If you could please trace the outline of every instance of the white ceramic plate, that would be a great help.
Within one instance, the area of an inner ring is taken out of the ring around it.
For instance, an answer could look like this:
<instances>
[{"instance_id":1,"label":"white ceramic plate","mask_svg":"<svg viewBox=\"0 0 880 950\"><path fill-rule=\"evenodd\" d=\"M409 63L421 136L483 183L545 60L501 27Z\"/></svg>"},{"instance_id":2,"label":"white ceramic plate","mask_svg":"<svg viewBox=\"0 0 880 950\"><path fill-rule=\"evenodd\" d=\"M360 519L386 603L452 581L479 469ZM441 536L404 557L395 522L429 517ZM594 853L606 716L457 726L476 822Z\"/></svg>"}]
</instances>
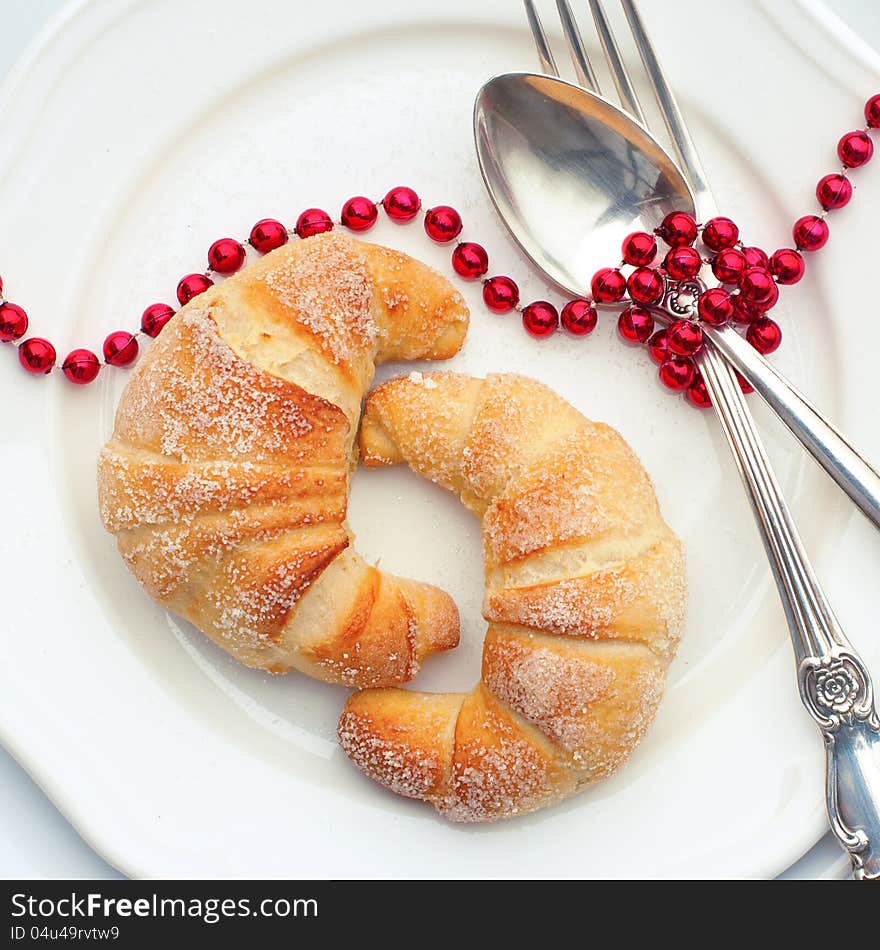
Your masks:
<instances>
[{"instance_id":1,"label":"white ceramic plate","mask_svg":"<svg viewBox=\"0 0 880 950\"><path fill-rule=\"evenodd\" d=\"M107 371L94 387L76 391L61 378L31 379L19 371L10 347L0 379L4 415L3 650L0 672L0 737L88 841L115 866L134 876L448 877L763 876L781 872L824 832L821 740L799 705L783 620L742 493L713 419L661 391L645 358L617 342L610 317L588 340L531 341L513 319L490 317L467 287L474 317L469 341L452 366L467 373L517 369L551 382L581 409L621 429L654 476L666 517L688 543L692 598L687 632L657 724L629 765L616 778L554 809L490 827L450 827L423 806L393 797L357 774L335 745L334 726L346 692L293 675L276 679L241 668L196 633L154 606L129 576L96 518L95 455L108 434L125 372ZM328 1L320 5L228 0L91 0L71 7L12 74L0 93L0 256L7 294L31 312L33 329L65 347L99 344L107 330L134 326L145 303L171 298L179 275L200 268L209 242L271 214L289 221L308 204L336 210L351 193L382 194L394 183L412 183L429 203L452 202L464 213L467 235L488 245L495 270L517 276L529 298L553 296L511 247L482 193L471 144L470 115L474 92L490 74L534 65L518 3L451 0ZM878 63L828 30L810 2L740 3L720 35L711 3L679 0L674 18L647 4L645 15L693 123L721 203L755 244L787 244L790 221L811 206L812 183L833 166L837 134L859 124L861 101L877 86ZM873 316L863 301L877 250L867 240L880 193L878 168L858 173L857 201L832 219L833 240L779 308L787 339L777 361L873 457L880 457L875 416L878 344L855 333ZM441 584L463 609L464 641L458 652L429 662L417 684L431 689L468 688L479 673L481 576L477 526L451 497L401 470L357 475L351 508L361 550L390 569ZM848 630L877 670L874 594L879 539L759 406L777 468L820 572ZM380 224L370 238L400 247L448 271L448 250L431 245L419 228Z\"/></svg>"}]
</instances>

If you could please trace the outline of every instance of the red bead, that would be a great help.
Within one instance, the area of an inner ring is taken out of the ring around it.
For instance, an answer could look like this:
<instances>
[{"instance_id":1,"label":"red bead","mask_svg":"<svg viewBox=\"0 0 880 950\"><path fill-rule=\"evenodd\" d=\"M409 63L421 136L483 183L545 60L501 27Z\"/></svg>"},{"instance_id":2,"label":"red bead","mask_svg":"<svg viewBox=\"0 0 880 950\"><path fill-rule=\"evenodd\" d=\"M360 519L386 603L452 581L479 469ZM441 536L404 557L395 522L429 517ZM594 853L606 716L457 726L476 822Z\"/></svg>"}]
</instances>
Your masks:
<instances>
[{"instance_id":1,"label":"red bead","mask_svg":"<svg viewBox=\"0 0 880 950\"><path fill-rule=\"evenodd\" d=\"M773 308L777 304L779 297L779 291L775 282L772 282L765 297L762 300L757 306L761 311L765 313Z\"/></svg>"},{"instance_id":2,"label":"red bead","mask_svg":"<svg viewBox=\"0 0 880 950\"><path fill-rule=\"evenodd\" d=\"M862 130L857 130L845 134L839 141L837 150L839 158L844 165L849 168L861 167L869 161L873 155L874 145L868 133Z\"/></svg>"},{"instance_id":3,"label":"red bead","mask_svg":"<svg viewBox=\"0 0 880 950\"><path fill-rule=\"evenodd\" d=\"M296 234L303 239L333 230L333 222L328 213L319 208L308 208L299 215L295 227Z\"/></svg>"},{"instance_id":4,"label":"red bead","mask_svg":"<svg viewBox=\"0 0 880 950\"><path fill-rule=\"evenodd\" d=\"M703 263L699 252L691 246L681 246L670 249L665 258L663 266L672 278L680 281L692 279L699 273Z\"/></svg>"},{"instance_id":5,"label":"red bead","mask_svg":"<svg viewBox=\"0 0 880 950\"><path fill-rule=\"evenodd\" d=\"M496 276L485 280L483 287L483 298L486 305L492 312L500 314L512 311L517 305L519 301L519 290L517 284L507 276Z\"/></svg>"},{"instance_id":6,"label":"red bead","mask_svg":"<svg viewBox=\"0 0 880 950\"><path fill-rule=\"evenodd\" d=\"M559 324L559 314L556 308L550 303L546 301L536 301L526 306L523 310L522 317L523 325L529 334L536 338L546 338L555 332Z\"/></svg>"},{"instance_id":7,"label":"red bead","mask_svg":"<svg viewBox=\"0 0 880 950\"><path fill-rule=\"evenodd\" d=\"M77 385L84 385L93 381L97 376L100 370L100 362L94 353L86 349L75 349L68 354L62 365L62 369L65 376L69 381Z\"/></svg>"},{"instance_id":8,"label":"red bead","mask_svg":"<svg viewBox=\"0 0 880 950\"><path fill-rule=\"evenodd\" d=\"M670 248L694 244L698 231L697 223L691 215L685 212L672 212L666 215L656 232Z\"/></svg>"},{"instance_id":9,"label":"red bead","mask_svg":"<svg viewBox=\"0 0 880 950\"><path fill-rule=\"evenodd\" d=\"M388 191L382 203L388 217L393 221L399 223L405 223L411 221L418 213L421 207L420 199L414 190L405 186L398 186Z\"/></svg>"},{"instance_id":10,"label":"red bead","mask_svg":"<svg viewBox=\"0 0 880 950\"><path fill-rule=\"evenodd\" d=\"M702 238L704 244L712 250L717 251L734 246L739 238L739 230L737 226L730 218L719 216L709 220L703 227Z\"/></svg>"},{"instance_id":11,"label":"red bead","mask_svg":"<svg viewBox=\"0 0 880 950\"><path fill-rule=\"evenodd\" d=\"M700 297L698 303L698 313L702 320L713 326L721 326L734 317L734 306L730 294L722 288L717 287L706 290Z\"/></svg>"},{"instance_id":12,"label":"red bead","mask_svg":"<svg viewBox=\"0 0 880 950\"><path fill-rule=\"evenodd\" d=\"M213 285L213 281L205 275L197 273L193 273L182 278L177 287L177 298L181 305L184 305L197 296L209 289Z\"/></svg>"},{"instance_id":13,"label":"red bead","mask_svg":"<svg viewBox=\"0 0 880 950\"><path fill-rule=\"evenodd\" d=\"M799 250L815 251L821 249L827 242L829 235L828 225L821 217L814 215L805 215L796 221L792 231L795 244Z\"/></svg>"},{"instance_id":14,"label":"red bead","mask_svg":"<svg viewBox=\"0 0 880 950\"><path fill-rule=\"evenodd\" d=\"M818 202L826 210L838 210L848 204L851 199L853 191L852 184L845 175L837 174L828 174L817 183L816 194Z\"/></svg>"},{"instance_id":15,"label":"red bead","mask_svg":"<svg viewBox=\"0 0 880 950\"><path fill-rule=\"evenodd\" d=\"M440 205L430 209L426 212L424 226L426 232L431 239L438 243L448 243L456 239L462 230L462 221L458 212L453 207Z\"/></svg>"},{"instance_id":16,"label":"red bead","mask_svg":"<svg viewBox=\"0 0 880 950\"><path fill-rule=\"evenodd\" d=\"M736 377L742 392L746 395L753 393L754 389L751 385L742 375L739 371L736 371Z\"/></svg>"},{"instance_id":17,"label":"red bead","mask_svg":"<svg viewBox=\"0 0 880 950\"><path fill-rule=\"evenodd\" d=\"M289 235L285 226L279 221L267 217L257 222L252 229L249 236L250 243L259 253L264 254L283 246L289 241Z\"/></svg>"},{"instance_id":18,"label":"red bead","mask_svg":"<svg viewBox=\"0 0 880 950\"><path fill-rule=\"evenodd\" d=\"M56 358L56 351L52 344L44 338L33 337L24 341L19 347L18 352L19 360L24 369L33 374L48 374L54 366Z\"/></svg>"},{"instance_id":19,"label":"red bead","mask_svg":"<svg viewBox=\"0 0 880 950\"><path fill-rule=\"evenodd\" d=\"M771 319L763 317L749 325L746 335L747 341L759 352L765 355L770 354L778 348L781 342L782 335L779 326Z\"/></svg>"},{"instance_id":20,"label":"red bead","mask_svg":"<svg viewBox=\"0 0 880 950\"><path fill-rule=\"evenodd\" d=\"M174 310L166 304L157 303L149 306L144 310L141 320L141 329L148 336L152 338L156 338L161 331L174 314Z\"/></svg>"},{"instance_id":21,"label":"red bead","mask_svg":"<svg viewBox=\"0 0 880 950\"><path fill-rule=\"evenodd\" d=\"M468 279L476 279L485 275L488 270L488 254L482 246L473 242L463 242L456 247L452 255L452 264L455 271L459 276Z\"/></svg>"},{"instance_id":22,"label":"red bead","mask_svg":"<svg viewBox=\"0 0 880 950\"><path fill-rule=\"evenodd\" d=\"M208 253L208 267L217 273L225 275L232 274L241 268L245 261L246 253L244 246L233 238L225 238L215 241L211 246Z\"/></svg>"},{"instance_id":23,"label":"red bead","mask_svg":"<svg viewBox=\"0 0 880 950\"><path fill-rule=\"evenodd\" d=\"M759 267L747 268L741 277L739 286L743 299L752 306L764 308L773 298L773 293L775 289L775 284L769 271Z\"/></svg>"},{"instance_id":24,"label":"red bead","mask_svg":"<svg viewBox=\"0 0 880 950\"><path fill-rule=\"evenodd\" d=\"M378 210L376 204L371 200L363 196L356 196L349 199L343 206L341 213L341 223L352 231L361 232L369 230L376 223L378 216Z\"/></svg>"},{"instance_id":25,"label":"red bead","mask_svg":"<svg viewBox=\"0 0 880 950\"><path fill-rule=\"evenodd\" d=\"M875 94L866 103L864 112L867 124L870 128L880 128L880 94Z\"/></svg>"},{"instance_id":26,"label":"red bead","mask_svg":"<svg viewBox=\"0 0 880 950\"><path fill-rule=\"evenodd\" d=\"M621 301L625 295L627 287L627 280L619 269L606 267L601 269L594 274L591 283L591 290L593 298L599 303L612 303Z\"/></svg>"},{"instance_id":27,"label":"red bead","mask_svg":"<svg viewBox=\"0 0 880 950\"><path fill-rule=\"evenodd\" d=\"M639 267L649 265L654 259L657 252L657 244L654 236L645 232L634 232L626 237L622 246L622 258L628 264Z\"/></svg>"},{"instance_id":28,"label":"red bead","mask_svg":"<svg viewBox=\"0 0 880 950\"><path fill-rule=\"evenodd\" d=\"M675 356L661 363L658 374L662 384L673 391L681 391L688 388L694 380L695 374L695 368L691 360Z\"/></svg>"},{"instance_id":29,"label":"red bead","mask_svg":"<svg viewBox=\"0 0 880 950\"><path fill-rule=\"evenodd\" d=\"M718 280L726 284L737 284L742 273L747 267L745 256L741 251L735 248L726 248L717 253L712 263L712 270Z\"/></svg>"},{"instance_id":30,"label":"red bead","mask_svg":"<svg viewBox=\"0 0 880 950\"><path fill-rule=\"evenodd\" d=\"M769 257L761 248L754 246L743 247L742 252L745 259L747 268L758 268L769 269Z\"/></svg>"},{"instance_id":31,"label":"red bead","mask_svg":"<svg viewBox=\"0 0 880 950\"><path fill-rule=\"evenodd\" d=\"M668 341L668 335L666 329L661 329L654 333L648 341L649 355L654 362L659 365L666 361L670 356Z\"/></svg>"},{"instance_id":32,"label":"red bead","mask_svg":"<svg viewBox=\"0 0 880 950\"><path fill-rule=\"evenodd\" d=\"M561 324L571 334L577 336L587 335L595 329L597 322L597 313L595 308L589 300L577 298L566 303L561 312Z\"/></svg>"},{"instance_id":33,"label":"red bead","mask_svg":"<svg viewBox=\"0 0 880 950\"><path fill-rule=\"evenodd\" d=\"M802 279L805 269L804 259L800 253L794 249L784 248L775 251L770 260L770 269L779 284L786 285L794 284Z\"/></svg>"},{"instance_id":34,"label":"red bead","mask_svg":"<svg viewBox=\"0 0 880 950\"><path fill-rule=\"evenodd\" d=\"M0 307L0 341L9 342L16 340L24 335L28 327L28 318L26 312L16 304L10 303L3 303Z\"/></svg>"},{"instance_id":35,"label":"red bead","mask_svg":"<svg viewBox=\"0 0 880 950\"><path fill-rule=\"evenodd\" d=\"M618 322L618 330L623 339L633 343L645 343L652 335L654 328L654 319L650 312L641 306L628 306L620 315Z\"/></svg>"},{"instance_id":36,"label":"red bead","mask_svg":"<svg viewBox=\"0 0 880 950\"><path fill-rule=\"evenodd\" d=\"M103 344L103 354L105 362L112 366L121 367L128 366L138 357L139 345L135 336L127 331L115 331L108 335Z\"/></svg>"},{"instance_id":37,"label":"red bead","mask_svg":"<svg viewBox=\"0 0 880 950\"><path fill-rule=\"evenodd\" d=\"M2 294L3 286L3 281L1 276L0 278L0 294Z\"/></svg>"},{"instance_id":38,"label":"red bead","mask_svg":"<svg viewBox=\"0 0 880 950\"><path fill-rule=\"evenodd\" d=\"M698 324L688 320L678 320L668 328L668 346L671 353L678 356L688 357L697 353L703 347L703 333Z\"/></svg>"},{"instance_id":39,"label":"red bead","mask_svg":"<svg viewBox=\"0 0 880 950\"><path fill-rule=\"evenodd\" d=\"M741 294L732 295L733 309L734 307L733 318L736 322L748 323L752 323L762 318L763 314L761 309L750 304L743 298Z\"/></svg>"},{"instance_id":40,"label":"red bead","mask_svg":"<svg viewBox=\"0 0 880 950\"><path fill-rule=\"evenodd\" d=\"M704 382L698 375L688 388L686 395L689 402L697 408L704 409L711 407L711 400Z\"/></svg>"},{"instance_id":41,"label":"red bead","mask_svg":"<svg viewBox=\"0 0 880 950\"><path fill-rule=\"evenodd\" d=\"M632 301L643 304L654 304L662 297L664 289L664 282L661 274L656 270L645 266L637 268L629 277L627 281L627 288Z\"/></svg>"}]
</instances>

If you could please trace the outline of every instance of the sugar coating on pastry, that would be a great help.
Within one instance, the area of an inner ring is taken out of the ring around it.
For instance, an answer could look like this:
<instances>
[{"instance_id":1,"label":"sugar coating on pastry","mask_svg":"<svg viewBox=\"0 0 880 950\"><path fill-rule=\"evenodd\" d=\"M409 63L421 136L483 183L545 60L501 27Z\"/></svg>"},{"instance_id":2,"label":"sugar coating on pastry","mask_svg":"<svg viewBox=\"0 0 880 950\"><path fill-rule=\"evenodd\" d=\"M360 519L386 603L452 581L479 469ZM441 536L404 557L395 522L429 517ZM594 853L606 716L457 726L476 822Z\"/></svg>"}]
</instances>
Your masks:
<instances>
[{"instance_id":1,"label":"sugar coating on pastry","mask_svg":"<svg viewBox=\"0 0 880 950\"><path fill-rule=\"evenodd\" d=\"M429 802L451 821L490 821L540 809L609 776L627 760L654 720L683 625L686 596L684 553L681 543L662 519L651 481L627 443L610 427L590 421L542 383L512 374L495 374L484 380L442 372L391 380L370 393L360 434L361 457L369 467L405 462L420 474L452 490L481 518L486 587L482 613L489 624L483 650L481 682L468 694L427 694L394 689L369 689L350 697L337 729L344 750L362 771L397 793Z\"/></svg>"},{"instance_id":2,"label":"sugar coating on pastry","mask_svg":"<svg viewBox=\"0 0 880 950\"><path fill-rule=\"evenodd\" d=\"M285 245L195 298L171 319L132 375L121 398L112 435L98 461L99 512L132 573L159 603L185 618L244 663L278 673L295 668L319 678L354 686L386 685L408 681L428 654L455 646L459 633L457 609L447 595L430 585L391 576L366 563L355 550L346 517L349 484L362 401L378 363L385 359L447 359L459 351L469 318L461 296L433 270L401 253L332 233Z\"/></svg>"}]
</instances>

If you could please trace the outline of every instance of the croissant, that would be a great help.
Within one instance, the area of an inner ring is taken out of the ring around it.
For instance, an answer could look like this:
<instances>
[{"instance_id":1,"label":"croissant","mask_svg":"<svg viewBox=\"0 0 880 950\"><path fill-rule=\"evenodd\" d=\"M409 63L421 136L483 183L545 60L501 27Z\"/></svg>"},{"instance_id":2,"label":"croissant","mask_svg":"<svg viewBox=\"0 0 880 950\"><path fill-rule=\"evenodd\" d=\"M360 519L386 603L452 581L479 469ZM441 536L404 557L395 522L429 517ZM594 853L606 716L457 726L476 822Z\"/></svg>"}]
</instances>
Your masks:
<instances>
[{"instance_id":1,"label":"croissant","mask_svg":"<svg viewBox=\"0 0 880 950\"><path fill-rule=\"evenodd\" d=\"M464 504L481 518L486 585L483 613L489 624L484 645L481 682L468 694L432 694L396 689L369 689L350 696L337 731L344 750L363 772L397 793L432 803L445 817L457 821L485 821L508 817L544 807L610 775L626 760L650 725L663 693L667 668L678 644L686 595L682 545L661 517L651 482L630 448L613 428L588 420L546 386L517 375L492 375L483 381L447 372L391 380L370 393L360 434L361 458L368 467L406 462L416 472L459 494Z\"/></svg>"},{"instance_id":2,"label":"croissant","mask_svg":"<svg viewBox=\"0 0 880 950\"><path fill-rule=\"evenodd\" d=\"M244 664L278 673L296 668L316 678L356 686L380 686L409 681L425 656L458 644L458 611L449 597L435 587L381 573L355 553L346 519L349 477L358 456L355 440L364 393L373 379L375 364L387 360L447 359L459 351L468 325L467 307L448 282L422 264L398 252L331 233L284 245L193 300L171 319L126 386L117 411L114 431L99 459L100 514L132 573L159 603L188 620Z\"/></svg>"}]
</instances>

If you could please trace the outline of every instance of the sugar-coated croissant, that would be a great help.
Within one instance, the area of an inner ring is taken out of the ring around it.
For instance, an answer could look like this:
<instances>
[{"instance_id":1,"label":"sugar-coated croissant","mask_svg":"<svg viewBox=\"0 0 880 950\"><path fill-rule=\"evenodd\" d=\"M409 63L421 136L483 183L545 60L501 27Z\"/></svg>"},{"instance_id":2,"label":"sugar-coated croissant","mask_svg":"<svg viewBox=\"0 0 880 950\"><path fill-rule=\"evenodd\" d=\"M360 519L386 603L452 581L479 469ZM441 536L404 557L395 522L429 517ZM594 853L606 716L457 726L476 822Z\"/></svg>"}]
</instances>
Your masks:
<instances>
[{"instance_id":1,"label":"sugar-coated croissant","mask_svg":"<svg viewBox=\"0 0 880 950\"><path fill-rule=\"evenodd\" d=\"M99 510L128 566L156 601L184 617L245 664L277 672L295 668L321 679L356 686L380 686L409 681L423 656L458 644L458 613L452 600L436 587L383 574L354 553L346 516L350 472L356 461L356 435L364 393L373 379L375 364L385 360L448 359L460 349L469 319L463 300L445 279L404 254L331 232L284 246L193 300L171 319L126 386L117 411L115 429L99 460Z\"/></svg>"},{"instance_id":2,"label":"sugar-coated croissant","mask_svg":"<svg viewBox=\"0 0 880 950\"><path fill-rule=\"evenodd\" d=\"M661 517L651 480L617 431L587 419L546 386L518 375L494 375L482 380L447 372L392 380L372 391L366 405L360 438L362 460L368 467L407 462L416 472L458 493L465 504L481 517L486 579L484 614L489 624L483 652L482 680L470 694L429 694L397 689L370 689L351 695L337 731L345 751L363 771L397 793L430 802L448 819L484 822L541 808L608 776L626 760L651 723L664 689L667 668L678 643L686 596L682 545Z\"/></svg>"}]
</instances>

